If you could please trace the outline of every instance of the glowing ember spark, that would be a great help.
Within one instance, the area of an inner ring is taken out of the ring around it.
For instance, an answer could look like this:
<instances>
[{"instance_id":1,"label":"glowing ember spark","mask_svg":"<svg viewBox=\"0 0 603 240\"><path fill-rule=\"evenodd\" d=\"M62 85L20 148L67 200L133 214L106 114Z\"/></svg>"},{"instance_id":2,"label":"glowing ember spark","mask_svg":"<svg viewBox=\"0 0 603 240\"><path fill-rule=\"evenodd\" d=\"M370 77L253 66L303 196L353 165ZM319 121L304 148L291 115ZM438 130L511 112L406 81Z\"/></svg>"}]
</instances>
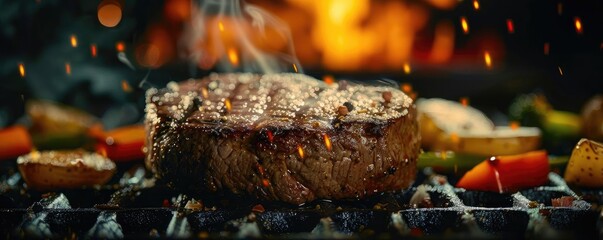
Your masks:
<instances>
[{"instance_id":1,"label":"glowing ember spark","mask_svg":"<svg viewBox=\"0 0 603 240\"><path fill-rule=\"evenodd\" d=\"M70 40L71 46L75 48L76 46L77 48L77 39L75 35L71 35L70 38Z\"/></svg>"},{"instance_id":2,"label":"glowing ember spark","mask_svg":"<svg viewBox=\"0 0 603 240\"><path fill-rule=\"evenodd\" d=\"M559 66L558 65L558 70L561 76L563 76L563 72L561 67Z\"/></svg>"},{"instance_id":3,"label":"glowing ember spark","mask_svg":"<svg viewBox=\"0 0 603 240\"><path fill-rule=\"evenodd\" d=\"M97 55L97 48L96 44L91 44L90 47L91 55L92 57L96 57Z\"/></svg>"},{"instance_id":4,"label":"glowing ember spark","mask_svg":"<svg viewBox=\"0 0 603 240\"><path fill-rule=\"evenodd\" d=\"M469 33L469 27L466 17L461 17L461 25L464 33L467 34Z\"/></svg>"},{"instance_id":5,"label":"glowing ember spark","mask_svg":"<svg viewBox=\"0 0 603 240\"><path fill-rule=\"evenodd\" d=\"M558 15L562 15L563 11L563 5L560 1L557 5L557 9Z\"/></svg>"},{"instance_id":6,"label":"glowing ember spark","mask_svg":"<svg viewBox=\"0 0 603 240\"><path fill-rule=\"evenodd\" d=\"M331 141L328 135L327 134L323 134L323 138L324 138L325 145L328 151L331 151L332 148Z\"/></svg>"},{"instance_id":7,"label":"glowing ember spark","mask_svg":"<svg viewBox=\"0 0 603 240\"><path fill-rule=\"evenodd\" d=\"M545 44L544 42L544 53L545 55L549 55L550 47L550 45L547 41Z\"/></svg>"},{"instance_id":8,"label":"glowing ember spark","mask_svg":"<svg viewBox=\"0 0 603 240\"><path fill-rule=\"evenodd\" d=\"M323 80L326 84L330 85L334 83L335 81L334 77L331 75L325 75L324 77L323 75Z\"/></svg>"},{"instance_id":9,"label":"glowing ember spark","mask_svg":"<svg viewBox=\"0 0 603 240\"><path fill-rule=\"evenodd\" d=\"M201 93L204 99L207 99L208 98L208 94L209 94L207 89L206 87L202 87L201 89Z\"/></svg>"},{"instance_id":10,"label":"glowing ember spark","mask_svg":"<svg viewBox=\"0 0 603 240\"><path fill-rule=\"evenodd\" d=\"M298 72L298 68L297 68L296 64L291 65L293 66L295 72L297 73Z\"/></svg>"},{"instance_id":11,"label":"glowing ember spark","mask_svg":"<svg viewBox=\"0 0 603 240\"><path fill-rule=\"evenodd\" d=\"M410 64L408 63L404 63L403 68L405 74L410 74L411 70Z\"/></svg>"},{"instance_id":12,"label":"glowing ember spark","mask_svg":"<svg viewBox=\"0 0 603 240\"><path fill-rule=\"evenodd\" d=\"M267 135L269 142L273 142L274 138L274 136L272 132L272 131L269 130L265 133L267 133Z\"/></svg>"},{"instance_id":13,"label":"glowing ember spark","mask_svg":"<svg viewBox=\"0 0 603 240\"><path fill-rule=\"evenodd\" d=\"M476 11L479 10L480 6L478 1L476 0L473 1L473 6Z\"/></svg>"},{"instance_id":14,"label":"glowing ember spark","mask_svg":"<svg viewBox=\"0 0 603 240\"><path fill-rule=\"evenodd\" d=\"M460 103L465 107L467 107L469 104L469 99L467 97L464 97L460 98Z\"/></svg>"},{"instance_id":15,"label":"glowing ember spark","mask_svg":"<svg viewBox=\"0 0 603 240\"><path fill-rule=\"evenodd\" d=\"M514 24L512 19L507 19L506 22L507 28L509 33L512 34L514 33Z\"/></svg>"},{"instance_id":16,"label":"glowing ember spark","mask_svg":"<svg viewBox=\"0 0 603 240\"><path fill-rule=\"evenodd\" d=\"M491 68L492 64L492 62L490 54L487 50L484 54L484 59L485 63L488 68Z\"/></svg>"},{"instance_id":17,"label":"glowing ember spark","mask_svg":"<svg viewBox=\"0 0 603 240\"><path fill-rule=\"evenodd\" d=\"M120 41L116 43L116 50L119 52L124 52L125 50L125 43L121 41Z\"/></svg>"},{"instance_id":18,"label":"glowing ember spark","mask_svg":"<svg viewBox=\"0 0 603 240\"><path fill-rule=\"evenodd\" d=\"M19 71L19 73L21 77L25 77L25 70L24 65L23 63L19 63L18 65Z\"/></svg>"},{"instance_id":19,"label":"glowing ember spark","mask_svg":"<svg viewBox=\"0 0 603 240\"><path fill-rule=\"evenodd\" d=\"M71 75L71 68L70 63L65 63L65 70L67 75Z\"/></svg>"},{"instance_id":20,"label":"glowing ember spark","mask_svg":"<svg viewBox=\"0 0 603 240\"><path fill-rule=\"evenodd\" d=\"M401 89L404 93L408 93L412 92L413 88L411 84L409 83L403 83L401 87Z\"/></svg>"},{"instance_id":21,"label":"glowing ember spark","mask_svg":"<svg viewBox=\"0 0 603 240\"><path fill-rule=\"evenodd\" d=\"M304 152L302 147L300 146L302 145L298 145L297 147L299 156L303 159L304 157Z\"/></svg>"},{"instance_id":22,"label":"glowing ember spark","mask_svg":"<svg viewBox=\"0 0 603 240\"><path fill-rule=\"evenodd\" d=\"M519 122L515 121L511 121L509 125L512 130L515 130L519 129L520 125Z\"/></svg>"},{"instance_id":23,"label":"glowing ember spark","mask_svg":"<svg viewBox=\"0 0 603 240\"><path fill-rule=\"evenodd\" d=\"M229 50L228 48L228 57L231 64L236 67L239 63L239 58L235 49L234 48L230 48Z\"/></svg>"},{"instance_id":24,"label":"glowing ember spark","mask_svg":"<svg viewBox=\"0 0 603 240\"><path fill-rule=\"evenodd\" d=\"M220 31L223 32L224 32L224 26L222 22L220 22L222 21L218 22L218 26Z\"/></svg>"},{"instance_id":25,"label":"glowing ember spark","mask_svg":"<svg viewBox=\"0 0 603 240\"><path fill-rule=\"evenodd\" d=\"M266 187L270 186L270 183L268 179L263 179L262 182L263 186Z\"/></svg>"},{"instance_id":26,"label":"glowing ember spark","mask_svg":"<svg viewBox=\"0 0 603 240\"><path fill-rule=\"evenodd\" d=\"M123 91L127 93L133 92L132 91L132 89L128 82L126 80L122 80L121 85Z\"/></svg>"},{"instance_id":27,"label":"glowing ember spark","mask_svg":"<svg viewBox=\"0 0 603 240\"><path fill-rule=\"evenodd\" d=\"M576 31L579 35L580 34L583 32L583 28L581 20L579 17L576 17L574 20Z\"/></svg>"},{"instance_id":28,"label":"glowing ember spark","mask_svg":"<svg viewBox=\"0 0 603 240\"><path fill-rule=\"evenodd\" d=\"M225 106L227 111L230 112L232 107L231 104L230 100L227 98L226 98L224 102Z\"/></svg>"}]
</instances>

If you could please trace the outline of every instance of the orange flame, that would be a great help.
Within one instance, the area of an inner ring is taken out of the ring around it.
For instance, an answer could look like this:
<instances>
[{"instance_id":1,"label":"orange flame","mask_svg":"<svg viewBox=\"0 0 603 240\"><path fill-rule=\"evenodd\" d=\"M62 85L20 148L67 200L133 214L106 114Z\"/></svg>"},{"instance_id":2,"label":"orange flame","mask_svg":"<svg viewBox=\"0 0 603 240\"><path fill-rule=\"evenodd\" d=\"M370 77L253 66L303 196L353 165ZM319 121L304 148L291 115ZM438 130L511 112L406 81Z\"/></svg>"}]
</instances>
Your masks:
<instances>
[{"instance_id":1,"label":"orange flame","mask_svg":"<svg viewBox=\"0 0 603 240\"><path fill-rule=\"evenodd\" d=\"M460 103L465 107L467 107L469 104L469 99L467 97L463 97L460 99Z\"/></svg>"},{"instance_id":2,"label":"orange flame","mask_svg":"<svg viewBox=\"0 0 603 240\"><path fill-rule=\"evenodd\" d=\"M65 63L65 70L67 75L71 75L71 68L70 63Z\"/></svg>"},{"instance_id":3,"label":"orange flame","mask_svg":"<svg viewBox=\"0 0 603 240\"><path fill-rule=\"evenodd\" d=\"M583 32L583 28L581 20L579 17L576 17L574 20L576 31L579 35L580 34Z\"/></svg>"},{"instance_id":4,"label":"orange flame","mask_svg":"<svg viewBox=\"0 0 603 240\"><path fill-rule=\"evenodd\" d=\"M514 33L514 24L512 19L507 19L506 22L507 28L509 33L512 34Z\"/></svg>"},{"instance_id":5,"label":"orange flame","mask_svg":"<svg viewBox=\"0 0 603 240\"><path fill-rule=\"evenodd\" d=\"M411 68L409 63L404 63L403 68L404 73L406 74L410 74L411 72Z\"/></svg>"},{"instance_id":6,"label":"orange flame","mask_svg":"<svg viewBox=\"0 0 603 240\"><path fill-rule=\"evenodd\" d=\"M550 44L547 42L545 43L544 44L544 55L549 55L550 48Z\"/></svg>"},{"instance_id":7,"label":"orange flame","mask_svg":"<svg viewBox=\"0 0 603 240\"><path fill-rule=\"evenodd\" d=\"M461 26L463 30L464 33L467 34L469 33L469 27L466 17L461 17Z\"/></svg>"},{"instance_id":8,"label":"orange flame","mask_svg":"<svg viewBox=\"0 0 603 240\"><path fill-rule=\"evenodd\" d=\"M239 58L237 52L234 48L230 48L229 50L228 48L228 57L231 64L236 67L237 66L239 65Z\"/></svg>"},{"instance_id":9,"label":"orange flame","mask_svg":"<svg viewBox=\"0 0 603 240\"><path fill-rule=\"evenodd\" d=\"M512 130L516 130L519 129L520 126L519 122L515 121L511 121L510 123L510 127Z\"/></svg>"},{"instance_id":10,"label":"orange flame","mask_svg":"<svg viewBox=\"0 0 603 240\"><path fill-rule=\"evenodd\" d=\"M90 47L91 55L92 57L96 57L97 55L97 48L96 44L91 44Z\"/></svg>"},{"instance_id":11,"label":"orange flame","mask_svg":"<svg viewBox=\"0 0 603 240\"><path fill-rule=\"evenodd\" d=\"M297 147L299 156L303 159L304 157L304 153L303 149L301 145L298 145Z\"/></svg>"},{"instance_id":12,"label":"orange flame","mask_svg":"<svg viewBox=\"0 0 603 240\"><path fill-rule=\"evenodd\" d=\"M25 77L25 70L24 65L23 63L19 63L18 65L19 71L19 73L21 77Z\"/></svg>"},{"instance_id":13,"label":"orange flame","mask_svg":"<svg viewBox=\"0 0 603 240\"><path fill-rule=\"evenodd\" d=\"M125 43L121 41L120 41L116 43L116 50L119 52L124 52L125 50Z\"/></svg>"},{"instance_id":14,"label":"orange flame","mask_svg":"<svg viewBox=\"0 0 603 240\"><path fill-rule=\"evenodd\" d=\"M487 51L485 51L484 54L484 60L487 67L490 68L492 67L492 60L489 52Z\"/></svg>"},{"instance_id":15,"label":"orange flame","mask_svg":"<svg viewBox=\"0 0 603 240\"><path fill-rule=\"evenodd\" d=\"M75 35L71 35L70 38L70 40L71 46L75 48L76 46L77 48L77 39Z\"/></svg>"},{"instance_id":16,"label":"orange flame","mask_svg":"<svg viewBox=\"0 0 603 240\"><path fill-rule=\"evenodd\" d=\"M480 6L479 2L477 1L479 0L474 0L473 2L473 6L476 11L479 10Z\"/></svg>"},{"instance_id":17,"label":"orange flame","mask_svg":"<svg viewBox=\"0 0 603 240\"><path fill-rule=\"evenodd\" d=\"M227 112L230 112L232 107L231 104L230 100L227 98L226 98L224 102Z\"/></svg>"},{"instance_id":18,"label":"orange flame","mask_svg":"<svg viewBox=\"0 0 603 240\"><path fill-rule=\"evenodd\" d=\"M328 151L331 151L332 147L331 145L331 141L328 135L327 134L323 134L323 138L324 138L325 145Z\"/></svg>"}]
</instances>

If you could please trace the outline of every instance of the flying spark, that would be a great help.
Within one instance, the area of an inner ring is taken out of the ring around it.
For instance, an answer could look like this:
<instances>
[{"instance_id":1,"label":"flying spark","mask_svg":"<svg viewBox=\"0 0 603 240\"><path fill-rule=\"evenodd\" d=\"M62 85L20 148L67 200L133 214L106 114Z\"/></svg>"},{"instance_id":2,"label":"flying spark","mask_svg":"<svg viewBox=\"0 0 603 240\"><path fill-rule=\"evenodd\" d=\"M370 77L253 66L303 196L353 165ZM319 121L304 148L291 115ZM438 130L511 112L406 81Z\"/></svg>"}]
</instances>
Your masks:
<instances>
[{"instance_id":1,"label":"flying spark","mask_svg":"<svg viewBox=\"0 0 603 240\"><path fill-rule=\"evenodd\" d=\"M514 33L514 24L512 19L507 19L506 22L507 28L509 33L512 34Z\"/></svg>"},{"instance_id":2,"label":"flying spark","mask_svg":"<svg viewBox=\"0 0 603 240\"><path fill-rule=\"evenodd\" d=\"M550 43L546 42L545 44L544 42L544 55L549 55L550 47Z\"/></svg>"},{"instance_id":3,"label":"flying spark","mask_svg":"<svg viewBox=\"0 0 603 240\"><path fill-rule=\"evenodd\" d=\"M561 67L559 66L558 65L558 70L561 76L563 76L563 72Z\"/></svg>"},{"instance_id":4,"label":"flying spark","mask_svg":"<svg viewBox=\"0 0 603 240\"><path fill-rule=\"evenodd\" d=\"M96 44L91 44L90 47L91 55L94 59L97 55L97 48Z\"/></svg>"},{"instance_id":5,"label":"flying spark","mask_svg":"<svg viewBox=\"0 0 603 240\"><path fill-rule=\"evenodd\" d=\"M295 72L297 73L298 72L298 68L297 68L296 64L291 65L293 66Z\"/></svg>"},{"instance_id":6,"label":"flying spark","mask_svg":"<svg viewBox=\"0 0 603 240\"><path fill-rule=\"evenodd\" d=\"M463 97L460 99L460 103L465 107L467 107L469 104L469 99L467 97Z\"/></svg>"},{"instance_id":7,"label":"flying spark","mask_svg":"<svg viewBox=\"0 0 603 240\"><path fill-rule=\"evenodd\" d=\"M237 66L239 65L239 58L235 49L234 48L230 48L228 51L228 57L231 64L236 67Z\"/></svg>"},{"instance_id":8,"label":"flying spark","mask_svg":"<svg viewBox=\"0 0 603 240\"><path fill-rule=\"evenodd\" d=\"M579 35L580 34L583 32L583 26L580 18L578 17L577 16L574 20L576 31Z\"/></svg>"},{"instance_id":9,"label":"flying spark","mask_svg":"<svg viewBox=\"0 0 603 240\"><path fill-rule=\"evenodd\" d=\"M25 77L25 70L24 65L23 63L19 63L18 65L19 71L19 73L21 77Z\"/></svg>"},{"instance_id":10,"label":"flying spark","mask_svg":"<svg viewBox=\"0 0 603 240\"><path fill-rule=\"evenodd\" d=\"M331 151L332 148L331 141L328 135L327 134L323 134L323 138L324 138L325 145L328 151Z\"/></svg>"},{"instance_id":11,"label":"flying spark","mask_svg":"<svg viewBox=\"0 0 603 240\"><path fill-rule=\"evenodd\" d=\"M65 71L67 75L71 75L71 68L70 63L65 63Z\"/></svg>"},{"instance_id":12,"label":"flying spark","mask_svg":"<svg viewBox=\"0 0 603 240\"><path fill-rule=\"evenodd\" d=\"M302 145L298 145L297 147L299 156L303 159L304 157L304 152L302 147L300 146Z\"/></svg>"},{"instance_id":13,"label":"flying spark","mask_svg":"<svg viewBox=\"0 0 603 240\"><path fill-rule=\"evenodd\" d=\"M461 17L461 25L464 33L467 34L469 33L469 27L466 17Z\"/></svg>"},{"instance_id":14,"label":"flying spark","mask_svg":"<svg viewBox=\"0 0 603 240\"><path fill-rule=\"evenodd\" d=\"M224 26L222 22L220 22L222 21L218 22L218 25L220 32L224 32Z\"/></svg>"},{"instance_id":15,"label":"flying spark","mask_svg":"<svg viewBox=\"0 0 603 240\"><path fill-rule=\"evenodd\" d=\"M473 6L476 11L479 10L480 6L479 2L477 1L479 0L474 0L473 2Z\"/></svg>"},{"instance_id":16,"label":"flying spark","mask_svg":"<svg viewBox=\"0 0 603 240\"><path fill-rule=\"evenodd\" d=\"M487 50L484 54L484 59L485 63L488 68L491 68L492 64L492 62L490 54Z\"/></svg>"},{"instance_id":17,"label":"flying spark","mask_svg":"<svg viewBox=\"0 0 603 240\"><path fill-rule=\"evenodd\" d=\"M409 63L404 63L403 68L404 73L406 74L410 74L411 72L411 68Z\"/></svg>"},{"instance_id":18,"label":"flying spark","mask_svg":"<svg viewBox=\"0 0 603 240\"><path fill-rule=\"evenodd\" d=\"M71 35L70 40L71 46L75 48L76 46L77 48L77 39L75 35Z\"/></svg>"},{"instance_id":19,"label":"flying spark","mask_svg":"<svg viewBox=\"0 0 603 240\"><path fill-rule=\"evenodd\" d=\"M116 43L116 50L119 52L124 52L125 50L125 43L121 41L120 41Z\"/></svg>"}]
</instances>

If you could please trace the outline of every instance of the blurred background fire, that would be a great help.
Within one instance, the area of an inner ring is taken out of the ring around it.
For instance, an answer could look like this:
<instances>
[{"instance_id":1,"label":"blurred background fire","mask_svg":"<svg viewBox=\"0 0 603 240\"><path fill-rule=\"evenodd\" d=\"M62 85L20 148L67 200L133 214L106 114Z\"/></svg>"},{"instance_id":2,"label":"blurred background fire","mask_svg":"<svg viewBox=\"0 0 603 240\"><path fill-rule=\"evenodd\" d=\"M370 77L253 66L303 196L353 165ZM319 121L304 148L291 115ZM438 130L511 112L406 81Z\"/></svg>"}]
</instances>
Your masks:
<instances>
[{"instance_id":1,"label":"blurred background fire","mask_svg":"<svg viewBox=\"0 0 603 240\"><path fill-rule=\"evenodd\" d=\"M497 122L505 123L509 105L518 94L536 92L542 93L556 109L578 112L588 98L603 92L603 1L529 0L525 1L437 0L324 0L318 1L296 0L249 0L240 4L253 4L281 19L290 32L291 39L282 36L282 30L267 28L260 37L251 37L250 41L261 50L283 52L291 44L299 63L290 64L284 71L305 73L327 81L343 79L362 81L390 79L402 86L403 90L415 92L421 97L440 97L455 100L463 99L483 110ZM0 0L0 123L1 128L22 121L25 102L29 99L48 99L83 109L99 117L107 129L140 121L143 115L144 91L151 86L162 87L168 82L203 76L212 71L225 71L218 67L221 60L230 63L229 71L243 71L238 67L247 60L239 47L227 47L218 52L211 41L195 45L203 50L191 61L191 48L181 48L188 28L202 10L198 2L189 0L144 1L126 0L88 1L30 0L16 1ZM229 42L241 37L231 30L236 18L226 15L218 20L211 18L209 22L220 32L221 40ZM246 31L255 31L253 21Z\"/></svg>"}]
</instances>

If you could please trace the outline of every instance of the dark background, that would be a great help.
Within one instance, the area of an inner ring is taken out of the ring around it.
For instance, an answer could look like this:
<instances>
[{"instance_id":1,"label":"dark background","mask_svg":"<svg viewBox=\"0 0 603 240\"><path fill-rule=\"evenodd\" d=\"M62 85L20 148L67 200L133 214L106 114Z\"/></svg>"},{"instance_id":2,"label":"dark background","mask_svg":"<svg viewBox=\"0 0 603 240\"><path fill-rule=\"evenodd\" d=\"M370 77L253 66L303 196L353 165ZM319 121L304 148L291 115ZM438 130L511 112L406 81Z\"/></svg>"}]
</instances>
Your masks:
<instances>
[{"instance_id":1,"label":"dark background","mask_svg":"<svg viewBox=\"0 0 603 240\"><path fill-rule=\"evenodd\" d=\"M472 1L463 1L452 10L433 10L427 30L439 20L448 19L457 26L460 15L471 20L471 34L465 35L456 27L455 58L448 64L438 66L426 64L413 66L412 74L406 76L401 70L393 71L367 72L360 69L350 72L333 72L319 67L305 68L305 73L319 78L328 73L339 79L345 78L360 81L371 81L384 78L411 83L421 97L440 97L455 100L468 96L472 105L485 111L499 123L504 124L506 111L513 98L522 93L543 92L556 109L579 112L586 99L603 92L603 1L590 0L576 1L558 1L542 0L514 1L493 0L480 2L481 11L473 11ZM151 86L162 87L168 82L204 76L208 71L191 70L191 65L182 60L175 60L156 69L141 68L133 59L133 49L151 25L162 22L164 1L125 1L122 20L116 28L105 28L98 22L96 12L99 1L53 0L0 0L0 128L22 121L24 102L31 98L49 99L82 108L101 118L107 128L139 122L144 114L144 90ZM488 69L481 64L453 60L476 55L475 38L497 37L504 54L494 68ZM126 55L136 68L132 69L117 58L115 43L122 40L126 45ZM574 25L574 17L580 17L584 29L582 34L577 34ZM516 33L508 34L505 21L512 17ZM89 47L92 42L98 46L98 57L91 58ZM72 48L68 39L73 33L78 37L78 48ZM24 63L27 76L19 77L18 63ZM131 92L122 91L122 80L133 87ZM543 54L544 42L550 42L550 55ZM65 62L71 63L72 75L65 75ZM563 12L560 16L557 11L558 2L563 4ZM419 36L416 48L424 47Z\"/></svg>"}]
</instances>

